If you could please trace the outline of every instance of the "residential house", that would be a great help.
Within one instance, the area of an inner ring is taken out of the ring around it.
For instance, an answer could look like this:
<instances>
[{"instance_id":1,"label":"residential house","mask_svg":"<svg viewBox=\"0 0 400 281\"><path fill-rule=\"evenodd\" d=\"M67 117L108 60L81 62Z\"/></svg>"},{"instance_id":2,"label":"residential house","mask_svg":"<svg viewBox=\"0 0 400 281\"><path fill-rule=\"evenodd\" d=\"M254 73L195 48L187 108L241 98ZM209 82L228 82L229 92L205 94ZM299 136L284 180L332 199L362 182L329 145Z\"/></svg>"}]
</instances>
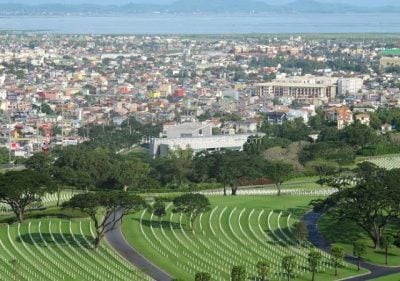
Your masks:
<instances>
[{"instance_id":1,"label":"residential house","mask_svg":"<svg viewBox=\"0 0 400 281\"><path fill-rule=\"evenodd\" d=\"M353 118L353 114L349 108L345 106L340 106L342 107L337 107L329 108L326 112L326 118L331 121L337 123L337 128L340 130L354 122Z\"/></svg>"},{"instance_id":2,"label":"residential house","mask_svg":"<svg viewBox=\"0 0 400 281\"><path fill-rule=\"evenodd\" d=\"M287 114L283 112L268 112L266 118L267 122L271 123L272 124L281 124L286 121L288 120Z\"/></svg>"},{"instance_id":3,"label":"residential house","mask_svg":"<svg viewBox=\"0 0 400 281\"><path fill-rule=\"evenodd\" d=\"M355 115L355 119L361 123L361 124L369 126L370 124L370 118L369 114L364 113L360 113Z\"/></svg>"}]
</instances>

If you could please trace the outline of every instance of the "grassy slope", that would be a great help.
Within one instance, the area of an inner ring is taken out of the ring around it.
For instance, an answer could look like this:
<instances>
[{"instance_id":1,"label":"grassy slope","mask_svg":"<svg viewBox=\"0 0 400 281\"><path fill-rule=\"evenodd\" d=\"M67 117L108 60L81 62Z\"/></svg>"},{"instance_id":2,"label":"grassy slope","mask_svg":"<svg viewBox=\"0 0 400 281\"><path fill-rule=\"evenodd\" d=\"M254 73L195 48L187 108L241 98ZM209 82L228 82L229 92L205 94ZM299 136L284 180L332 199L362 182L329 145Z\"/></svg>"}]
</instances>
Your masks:
<instances>
[{"instance_id":1,"label":"grassy slope","mask_svg":"<svg viewBox=\"0 0 400 281\"><path fill-rule=\"evenodd\" d=\"M378 264L385 264L385 255L383 250L375 250L371 241L365 232L351 221L338 220L332 212L328 214L324 215L319 224L319 228L320 230L330 242L339 244L343 246L348 254L352 254L352 243L358 239L365 239L369 246L367 252L366 261ZM400 265L400 249L394 246L389 250L388 263L390 265ZM390 233L395 233L400 230L400 227L392 225L386 230Z\"/></svg>"},{"instance_id":2,"label":"grassy slope","mask_svg":"<svg viewBox=\"0 0 400 281\"><path fill-rule=\"evenodd\" d=\"M223 226L227 235L234 241L240 245L240 241L234 236L237 235L243 238L243 234L241 234L237 223L239 212L235 213L232 218L233 221L232 226L235 230L235 234L230 229L227 225L228 219L228 214L235 206L239 209L246 208L242 223L246 233L251 233L247 225L250 209L260 210L264 209L267 213L271 210L285 210L292 213L292 223L309 209L308 204L312 197L300 197L288 196L279 198L275 197L246 196L228 197L220 197L210 197L210 201L213 206L220 206L219 211L213 216L212 223L214 229L217 235L227 240L218 228L218 216L223 208L227 207L229 209L222 218ZM131 244L146 257L159 266L176 277L184 278L185 281L194 278L176 265L177 261L172 257L166 258L162 256L153 248L149 244L144 238L139 226L139 222L140 214L125 217L122 227L124 233L127 240ZM144 231L153 242L160 246L149 230L149 223L150 215L146 214L144 217ZM350 269L340 269L340 277L355 275L359 273L352 266ZM174 239L173 235L169 231L169 213L163 220L163 227L168 236ZM328 270L326 273L319 273L321 280L334 280L333 272ZM179 215L174 215L173 220L177 226L175 230L176 234L180 235L179 220ZM163 234L159 227L155 227L153 222L153 229L159 238L163 238ZM254 246L246 251L251 254L255 264L257 260L257 256L254 251ZM195 223L195 229L196 233L200 233L198 218ZM205 229L207 236L200 236L205 239L212 236L211 231ZM198 238L187 230L187 233L194 242ZM256 229L256 216L251 219L254 229ZM162 243L172 246L171 243L164 238ZM297 280L307 280L309 276L305 275ZM203 227L208 228L205 218L203 218ZM263 229L267 228L264 222ZM273 221L272 226L277 226ZM184 236L180 236L184 241ZM257 240L253 236L252 240Z\"/></svg>"}]
</instances>

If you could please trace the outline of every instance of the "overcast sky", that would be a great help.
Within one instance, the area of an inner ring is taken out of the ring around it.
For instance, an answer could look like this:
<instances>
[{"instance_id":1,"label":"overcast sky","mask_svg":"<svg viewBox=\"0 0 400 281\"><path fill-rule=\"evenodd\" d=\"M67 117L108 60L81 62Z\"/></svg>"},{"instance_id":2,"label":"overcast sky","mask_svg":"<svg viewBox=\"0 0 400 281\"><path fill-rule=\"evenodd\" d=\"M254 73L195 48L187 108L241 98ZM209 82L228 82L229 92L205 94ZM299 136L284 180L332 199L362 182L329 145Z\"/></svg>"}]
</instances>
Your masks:
<instances>
[{"instance_id":1,"label":"overcast sky","mask_svg":"<svg viewBox=\"0 0 400 281\"><path fill-rule=\"evenodd\" d=\"M12 3L35 4L52 3L75 4L89 3L96 4L110 4L117 5L129 3L151 3L166 4L171 3L177 0L0 0L0 3ZM359 5L376 6L393 5L400 6L400 0L317 0L315 1L330 3L342 3L361 6ZM280 4L293 2L295 0L257 0L272 4ZM198 0L196 1L202 1Z\"/></svg>"}]
</instances>

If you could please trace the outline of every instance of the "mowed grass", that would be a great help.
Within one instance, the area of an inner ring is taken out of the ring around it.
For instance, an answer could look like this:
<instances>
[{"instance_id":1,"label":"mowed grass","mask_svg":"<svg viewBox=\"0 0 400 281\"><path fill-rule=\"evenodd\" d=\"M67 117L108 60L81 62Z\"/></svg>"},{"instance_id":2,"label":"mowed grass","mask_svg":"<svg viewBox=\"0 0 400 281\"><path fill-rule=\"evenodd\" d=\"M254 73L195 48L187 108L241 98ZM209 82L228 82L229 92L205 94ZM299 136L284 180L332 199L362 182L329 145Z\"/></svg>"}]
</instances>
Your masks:
<instances>
[{"instance_id":1,"label":"mowed grass","mask_svg":"<svg viewBox=\"0 0 400 281\"><path fill-rule=\"evenodd\" d=\"M263 259L268 261L271 266L270 280L279 280L287 279L281 268L282 257L286 255L294 255L298 264L295 274L297 280L310 280L308 269L307 257L311 246L301 247L293 244L292 226L309 208L308 204L314 197L280 196L213 196L209 198L212 205L211 210L196 218L192 229L187 216L171 213L172 205L169 205L167 215L159 222L157 218L145 211L125 218L122 225L122 229L127 241L149 260L175 277L184 280L193 280L195 273L201 271L211 272L213 280L230 280L229 276L232 265L244 265L251 280L256 280L257 273L255 266L258 261ZM347 265L339 270L339 277L335 277L330 256L325 253L322 264L319 268L317 280L331 280L359 274L366 271L357 272L355 266Z\"/></svg>"},{"instance_id":2,"label":"mowed grass","mask_svg":"<svg viewBox=\"0 0 400 281\"><path fill-rule=\"evenodd\" d=\"M400 281L400 273L396 273L396 274L389 275L384 277L373 279L370 281Z\"/></svg>"},{"instance_id":3,"label":"mowed grass","mask_svg":"<svg viewBox=\"0 0 400 281\"><path fill-rule=\"evenodd\" d=\"M384 250L378 249L377 251L373 246L372 240L368 237L367 233L353 222L348 220L339 220L336 216L334 212L330 212L322 217L318 225L319 229L330 242L343 246L348 254L352 254L353 250L353 242L359 239L364 240L368 245L367 254L365 260L371 263L383 265L385 264L385 255ZM393 266L400 266L400 249L393 245L389 250L388 261L388 265ZM393 235L400 231L400 223L388 225L386 232Z\"/></svg>"},{"instance_id":4,"label":"mowed grass","mask_svg":"<svg viewBox=\"0 0 400 281\"><path fill-rule=\"evenodd\" d=\"M0 280L4 281L13 280L62 281L76 281L91 280L95 281L124 280L135 280L139 281L150 280L148 276L133 267L124 260L104 242L98 249L94 250L93 245L94 240L93 235L94 230L89 220L41 219L43 220L28 220L22 224L16 224L9 226L4 224L0 225Z\"/></svg>"},{"instance_id":5,"label":"mowed grass","mask_svg":"<svg viewBox=\"0 0 400 281\"><path fill-rule=\"evenodd\" d=\"M317 189L322 187L317 182L319 178L314 176L312 177L302 177L294 178L284 182L281 187L283 189ZM275 184L270 184L263 186L259 186L259 188L265 188L276 189L276 188ZM322 186L325 187L327 186Z\"/></svg>"}]
</instances>

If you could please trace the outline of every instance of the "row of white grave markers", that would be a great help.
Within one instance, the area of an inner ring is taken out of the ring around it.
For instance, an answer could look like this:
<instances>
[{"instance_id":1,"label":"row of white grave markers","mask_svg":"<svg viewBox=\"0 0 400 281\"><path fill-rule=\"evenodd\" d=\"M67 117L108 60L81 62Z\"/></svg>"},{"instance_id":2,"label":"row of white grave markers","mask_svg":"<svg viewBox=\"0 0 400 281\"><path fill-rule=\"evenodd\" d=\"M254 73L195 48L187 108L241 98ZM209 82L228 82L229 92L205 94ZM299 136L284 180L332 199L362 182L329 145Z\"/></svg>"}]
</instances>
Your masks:
<instances>
[{"instance_id":1,"label":"row of white grave markers","mask_svg":"<svg viewBox=\"0 0 400 281\"><path fill-rule=\"evenodd\" d=\"M53 193L55 194L47 194L42 197L41 200L42 205L54 205L56 204L58 200L57 198L57 194ZM60 203L70 200L76 193L72 192L62 192L60 198ZM12 211L11 207L7 204L3 203L0 203L0 213L7 213L12 212ZM28 205L27 211L28 210L32 210L40 208L42 206L39 204L35 204L29 207Z\"/></svg>"},{"instance_id":2,"label":"row of white grave markers","mask_svg":"<svg viewBox=\"0 0 400 281\"><path fill-rule=\"evenodd\" d=\"M328 196L339 191L335 188L322 188L320 189L281 189L281 195L294 196ZM260 188L256 189L242 189L237 191L237 195L241 195L246 196L250 195L259 196L275 196L279 193L277 189L263 189ZM200 193L207 196L220 196L224 194L222 190L217 191L205 191Z\"/></svg>"},{"instance_id":3,"label":"row of white grave markers","mask_svg":"<svg viewBox=\"0 0 400 281\"><path fill-rule=\"evenodd\" d=\"M305 274L308 270L308 263L307 259L310 247L299 248L291 236L290 221L291 214L286 216L286 222L287 230L282 229L281 223L284 219L283 213L271 213L265 218L272 238L268 236L262 226L261 221L264 211L260 211L259 215L255 217L255 210L250 210L233 208L228 211L227 207L223 208L216 207L206 214L201 214L198 220L198 228L196 232L186 232L183 223L183 215L175 216L171 213L169 217L170 229L163 229L161 224L161 229L153 230L153 215L148 215L150 222L150 233L143 226L144 211L141 217L141 229L147 241L152 241L153 248L162 254L171 251L178 251L184 258L177 259L175 254L171 256L175 261L176 266L189 274L193 274L198 271L209 271L215 280L226 280L232 266L236 264L244 264L248 271L256 274L255 262L260 258L268 260L271 264L274 272L274 279L278 280L285 277L281 272L280 263L283 256L291 254L297 256L299 266L295 273L298 276ZM327 253L323 253L324 260L321 266L322 271L332 267L330 257ZM273 214L276 221L273 228L270 222ZM209 218L205 228L203 223L204 217ZM174 229L178 223L180 231ZM254 229L253 225L259 226Z\"/></svg>"},{"instance_id":4,"label":"row of white grave markers","mask_svg":"<svg viewBox=\"0 0 400 281\"><path fill-rule=\"evenodd\" d=\"M58 223L58 231L54 232L52 228L51 221L48 221L48 232L43 232L42 221L14 225L3 229L4 233L1 237L7 237L6 241L0 238L0 261L6 261L7 263L0 264L0 273L2 277L0 280L16 280L16 279L41 281L73 279L82 280L135 280L140 281L152 279L143 273L138 273L130 266L118 261L123 259L111 254L111 250L106 251L103 244L95 252L90 249L90 242L83 230L81 222ZM18 268L18 277L16 273L10 261L16 261ZM63 242L59 242L61 238Z\"/></svg>"}]
</instances>

